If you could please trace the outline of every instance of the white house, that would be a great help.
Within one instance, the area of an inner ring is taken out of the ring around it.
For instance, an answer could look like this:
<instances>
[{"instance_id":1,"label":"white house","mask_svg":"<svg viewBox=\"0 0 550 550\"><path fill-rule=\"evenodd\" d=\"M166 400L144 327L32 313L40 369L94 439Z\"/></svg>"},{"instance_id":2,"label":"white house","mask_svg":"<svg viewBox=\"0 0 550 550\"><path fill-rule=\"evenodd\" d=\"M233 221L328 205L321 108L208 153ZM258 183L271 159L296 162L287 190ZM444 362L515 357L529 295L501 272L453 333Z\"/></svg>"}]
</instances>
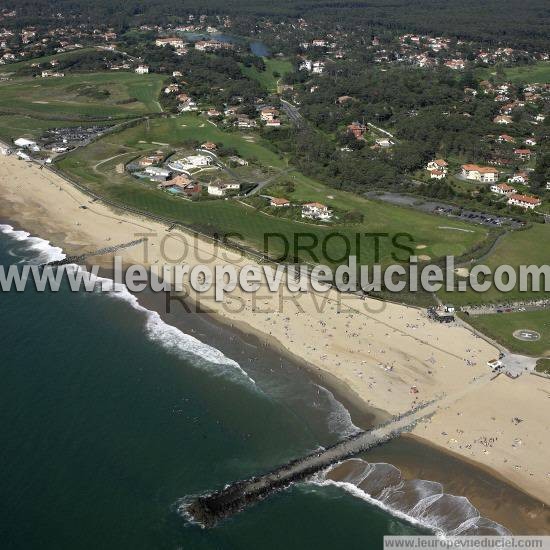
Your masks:
<instances>
[{"instance_id":1,"label":"white house","mask_svg":"<svg viewBox=\"0 0 550 550\"><path fill-rule=\"evenodd\" d=\"M270 206L275 207L288 207L290 206L290 202L288 199L282 198L272 197L270 200Z\"/></svg>"},{"instance_id":2,"label":"white house","mask_svg":"<svg viewBox=\"0 0 550 550\"><path fill-rule=\"evenodd\" d=\"M197 105L195 101L191 99L190 99L178 105L178 111L183 112L197 111L198 109Z\"/></svg>"},{"instance_id":3,"label":"white house","mask_svg":"<svg viewBox=\"0 0 550 550\"><path fill-rule=\"evenodd\" d=\"M448 168L448 164L445 160L441 159L436 159L429 162L426 167L426 170L431 171L440 171L447 172Z\"/></svg>"},{"instance_id":4,"label":"white house","mask_svg":"<svg viewBox=\"0 0 550 550\"><path fill-rule=\"evenodd\" d=\"M240 184L236 183L226 183L214 182L208 184L207 191L209 195L222 197L226 195L228 191L236 190L237 192L240 188Z\"/></svg>"},{"instance_id":5,"label":"white house","mask_svg":"<svg viewBox=\"0 0 550 550\"><path fill-rule=\"evenodd\" d=\"M528 182L528 174L525 172L519 172L510 177L506 180L510 183L517 183L524 184Z\"/></svg>"},{"instance_id":6,"label":"white house","mask_svg":"<svg viewBox=\"0 0 550 550\"><path fill-rule=\"evenodd\" d=\"M492 183L498 181L498 172L495 168L483 166L472 164L466 164L462 166L462 176L467 179L474 180L486 183Z\"/></svg>"},{"instance_id":7,"label":"white house","mask_svg":"<svg viewBox=\"0 0 550 550\"><path fill-rule=\"evenodd\" d=\"M179 85L176 83L171 83L164 89L164 93L167 94L175 93L179 91Z\"/></svg>"},{"instance_id":8,"label":"white house","mask_svg":"<svg viewBox=\"0 0 550 550\"><path fill-rule=\"evenodd\" d=\"M516 189L515 189L511 186L510 186L505 183L501 183L503 184L499 184L493 185L491 187L491 192L501 195L509 195L517 193Z\"/></svg>"},{"instance_id":9,"label":"white house","mask_svg":"<svg viewBox=\"0 0 550 550\"><path fill-rule=\"evenodd\" d=\"M276 119L278 117L279 113L277 109L271 107L267 107L260 110L260 119L265 122L272 121Z\"/></svg>"},{"instance_id":10,"label":"white house","mask_svg":"<svg viewBox=\"0 0 550 550\"><path fill-rule=\"evenodd\" d=\"M330 220L332 217L332 211L326 206L317 202L302 204L302 212L301 214L302 218L315 219L326 221Z\"/></svg>"},{"instance_id":11,"label":"white house","mask_svg":"<svg viewBox=\"0 0 550 550\"><path fill-rule=\"evenodd\" d=\"M507 115L497 115L493 120L494 123L499 124L511 124L513 121L511 117Z\"/></svg>"},{"instance_id":12,"label":"white house","mask_svg":"<svg viewBox=\"0 0 550 550\"><path fill-rule=\"evenodd\" d=\"M149 73L149 67L145 65L139 65L135 70L136 73L139 74L145 74Z\"/></svg>"},{"instance_id":13,"label":"white house","mask_svg":"<svg viewBox=\"0 0 550 550\"><path fill-rule=\"evenodd\" d=\"M521 207L525 209L533 209L538 206L542 203L540 198L533 196L518 194L514 194L509 197L507 204L509 205Z\"/></svg>"},{"instance_id":14,"label":"white house","mask_svg":"<svg viewBox=\"0 0 550 550\"><path fill-rule=\"evenodd\" d=\"M256 121L252 119L251 119L246 115L239 115L236 121L235 120L235 125L240 128L253 128L257 126Z\"/></svg>"},{"instance_id":15,"label":"white house","mask_svg":"<svg viewBox=\"0 0 550 550\"><path fill-rule=\"evenodd\" d=\"M43 70L41 73L41 77L43 78L52 77L56 78L60 78L64 76L64 73L48 70Z\"/></svg>"},{"instance_id":16,"label":"white house","mask_svg":"<svg viewBox=\"0 0 550 550\"><path fill-rule=\"evenodd\" d=\"M434 179L441 180L445 178L446 176L447 175L445 171L441 170L431 170L430 173L430 179Z\"/></svg>"},{"instance_id":17,"label":"white house","mask_svg":"<svg viewBox=\"0 0 550 550\"><path fill-rule=\"evenodd\" d=\"M169 170L159 167L153 166L149 166L144 170L152 179L159 180L165 180L170 176L171 172Z\"/></svg>"},{"instance_id":18,"label":"white house","mask_svg":"<svg viewBox=\"0 0 550 550\"><path fill-rule=\"evenodd\" d=\"M185 44L184 40L178 37L165 37L156 39L155 44L158 47L164 47L169 45L177 49L184 48Z\"/></svg>"},{"instance_id":19,"label":"white house","mask_svg":"<svg viewBox=\"0 0 550 550\"><path fill-rule=\"evenodd\" d=\"M168 165L170 169L179 172L188 172L191 170L208 166L212 164L212 158L208 155L191 155L172 162Z\"/></svg>"},{"instance_id":20,"label":"white house","mask_svg":"<svg viewBox=\"0 0 550 550\"><path fill-rule=\"evenodd\" d=\"M321 61L317 61L313 63L313 65L311 71L314 74L322 74L325 68L325 63Z\"/></svg>"}]
</instances>

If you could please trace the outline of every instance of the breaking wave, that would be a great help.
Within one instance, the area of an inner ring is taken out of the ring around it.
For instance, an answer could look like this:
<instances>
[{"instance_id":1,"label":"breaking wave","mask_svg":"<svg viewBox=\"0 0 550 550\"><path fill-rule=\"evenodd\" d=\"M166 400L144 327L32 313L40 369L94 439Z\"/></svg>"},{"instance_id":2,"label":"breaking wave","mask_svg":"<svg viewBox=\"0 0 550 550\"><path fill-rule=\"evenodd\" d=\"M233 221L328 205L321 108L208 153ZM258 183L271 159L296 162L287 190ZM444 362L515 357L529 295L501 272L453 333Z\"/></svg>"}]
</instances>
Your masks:
<instances>
[{"instance_id":1,"label":"breaking wave","mask_svg":"<svg viewBox=\"0 0 550 550\"><path fill-rule=\"evenodd\" d=\"M336 399L332 392L322 386L316 384L316 386L326 399L328 404L329 411L327 421L330 432L345 437L355 434L362 430L353 423L350 413L342 403Z\"/></svg>"},{"instance_id":2,"label":"breaking wave","mask_svg":"<svg viewBox=\"0 0 550 550\"><path fill-rule=\"evenodd\" d=\"M428 529L439 535L446 536L469 535L488 535L505 536L511 534L505 527L482 516L466 497L452 495L443 492L443 486L437 482L416 479L410 480L403 479L401 471L393 465L385 463L369 463L361 459L349 459L333 466L316 476L312 481L316 485L322 486L333 485L342 488L351 494L376 506L395 516L415 525Z\"/></svg>"},{"instance_id":3,"label":"breaking wave","mask_svg":"<svg viewBox=\"0 0 550 550\"><path fill-rule=\"evenodd\" d=\"M253 385L256 383L237 362L229 358L216 348L202 342L196 338L163 321L159 314L142 306L135 295L129 292L125 285L116 284L110 279L97 277L97 283L101 288L101 292L106 292L108 296L124 301L133 308L146 316L145 331L150 340L159 344L169 352L183 359L192 359L194 364L220 375L225 375L240 382L245 381Z\"/></svg>"},{"instance_id":4,"label":"breaking wave","mask_svg":"<svg viewBox=\"0 0 550 550\"><path fill-rule=\"evenodd\" d=\"M20 230L15 230L12 226L4 224L0 224L0 233L4 234L18 242L25 242L24 250L39 254L33 260L39 263L47 263L53 261L60 261L66 257L61 248L51 245L49 241L38 237L32 236L28 232Z\"/></svg>"},{"instance_id":5,"label":"breaking wave","mask_svg":"<svg viewBox=\"0 0 550 550\"><path fill-rule=\"evenodd\" d=\"M116 284L110 279L99 277L95 277L96 290L116 299L124 301L146 317L145 332L149 339L165 348L170 353L176 355L183 359L191 360L193 364L207 370L212 373L227 376L239 382L255 386L255 382L240 366L237 362L227 357L220 351L183 332L177 328L164 322L158 313L150 310L140 305L137 297L130 293L124 285ZM49 241L30 235L27 231L15 230L11 225L0 225L0 233L23 244L18 256L23 255L27 256L27 252L31 252L33 257L24 259L25 262L43 264L64 259L66 256L61 248L51 245ZM76 265L67 265L67 269L83 269Z\"/></svg>"}]
</instances>

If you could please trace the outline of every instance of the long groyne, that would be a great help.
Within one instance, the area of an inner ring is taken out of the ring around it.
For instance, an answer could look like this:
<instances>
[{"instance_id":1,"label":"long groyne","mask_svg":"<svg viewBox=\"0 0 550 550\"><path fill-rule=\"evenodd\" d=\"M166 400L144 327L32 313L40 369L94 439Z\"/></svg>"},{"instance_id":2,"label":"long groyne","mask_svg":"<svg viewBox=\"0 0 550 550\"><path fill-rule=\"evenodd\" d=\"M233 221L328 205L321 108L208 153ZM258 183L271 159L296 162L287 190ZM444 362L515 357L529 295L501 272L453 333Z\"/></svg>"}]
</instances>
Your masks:
<instances>
[{"instance_id":1,"label":"long groyne","mask_svg":"<svg viewBox=\"0 0 550 550\"><path fill-rule=\"evenodd\" d=\"M97 250L88 252L75 256L68 256L61 260L52 261L45 265L48 266L58 266L70 264L82 264L88 257L98 256L115 253L115 252L135 246L146 241L145 237L128 242L114 245Z\"/></svg>"},{"instance_id":2,"label":"long groyne","mask_svg":"<svg viewBox=\"0 0 550 550\"><path fill-rule=\"evenodd\" d=\"M193 498L185 508L185 513L192 520L205 527L211 527L221 520L266 497L272 492L283 489L295 482L301 481L334 464L380 445L411 429L419 422L435 412L434 401L421 405L369 431L363 431L353 435L331 446L287 463L265 474L234 482L215 492Z\"/></svg>"}]
</instances>

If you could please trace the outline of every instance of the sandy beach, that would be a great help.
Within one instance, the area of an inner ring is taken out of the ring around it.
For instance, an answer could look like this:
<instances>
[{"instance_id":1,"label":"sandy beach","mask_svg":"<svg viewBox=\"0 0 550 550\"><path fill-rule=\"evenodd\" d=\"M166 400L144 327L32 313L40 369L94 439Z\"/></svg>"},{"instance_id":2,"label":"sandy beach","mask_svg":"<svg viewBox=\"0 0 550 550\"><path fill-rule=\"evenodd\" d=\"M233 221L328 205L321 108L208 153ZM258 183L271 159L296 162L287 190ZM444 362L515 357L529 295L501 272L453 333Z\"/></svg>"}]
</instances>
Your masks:
<instances>
[{"instance_id":1,"label":"sandy beach","mask_svg":"<svg viewBox=\"0 0 550 550\"><path fill-rule=\"evenodd\" d=\"M221 305L213 300L212 291L200 296L191 293L191 298L201 303L216 318L280 346L324 375L337 379L353 400L389 414L405 411L420 401L441 397L436 414L429 421L416 426L415 436L487 469L544 503L550 504L550 438L547 418L550 410L550 380L525 374L514 381L502 375L493 380L486 362L499 354L495 347L463 326L447 326L431 322L422 310L400 305L348 297L340 304L341 296L334 292L323 295L314 292L271 294L266 288L254 295L235 289ZM149 234L147 243L119 252L126 264L140 263L147 267L174 262L246 265L252 261L234 252L219 249L207 240L199 240L178 230L168 232L165 225L119 212L89 198L53 172L10 156L0 156L0 184L1 210L6 217L16 221L26 230L48 239L71 255L134 240L144 233ZM110 258L91 258L107 266L112 266ZM175 301L171 307L183 307Z\"/></svg>"}]
</instances>

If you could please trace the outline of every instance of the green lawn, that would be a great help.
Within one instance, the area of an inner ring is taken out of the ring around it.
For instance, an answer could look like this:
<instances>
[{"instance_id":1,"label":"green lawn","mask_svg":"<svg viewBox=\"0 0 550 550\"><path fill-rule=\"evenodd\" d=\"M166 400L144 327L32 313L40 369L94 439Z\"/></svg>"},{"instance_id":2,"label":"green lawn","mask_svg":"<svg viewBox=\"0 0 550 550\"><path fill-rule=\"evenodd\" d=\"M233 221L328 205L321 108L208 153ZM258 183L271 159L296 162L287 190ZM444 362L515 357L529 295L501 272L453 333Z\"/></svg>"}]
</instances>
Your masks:
<instances>
[{"instance_id":1,"label":"green lawn","mask_svg":"<svg viewBox=\"0 0 550 550\"><path fill-rule=\"evenodd\" d=\"M521 65L504 69L505 78L513 82L540 83L550 83L550 61L540 61L532 65ZM480 78L487 78L495 73L495 68L487 68L479 71Z\"/></svg>"},{"instance_id":2,"label":"green lawn","mask_svg":"<svg viewBox=\"0 0 550 550\"><path fill-rule=\"evenodd\" d=\"M0 112L24 115L31 115L40 118L52 118L80 120L103 118L136 116L153 112L160 112L161 108L157 101L164 78L158 74L142 75L125 72L103 72L99 73L68 74L61 78L15 78L11 80L0 82Z\"/></svg>"},{"instance_id":3,"label":"green lawn","mask_svg":"<svg viewBox=\"0 0 550 550\"><path fill-rule=\"evenodd\" d=\"M506 234L499 242L490 256L481 262L493 271L500 265L510 265L517 269L521 265L536 265L540 266L548 264L548 243L550 243L550 225L538 223L527 229ZM478 293L471 290L464 292L441 292L440 297L445 302L450 302L459 305L482 303L501 303L509 301L541 298L546 294L542 292L521 292L517 289L507 293L503 293L492 287L488 292Z\"/></svg>"},{"instance_id":4,"label":"green lawn","mask_svg":"<svg viewBox=\"0 0 550 550\"><path fill-rule=\"evenodd\" d=\"M236 148L242 157L280 170L288 167L286 161L272 151L256 135L253 142L247 134L223 132L195 113L182 116L151 120L149 126L141 125L101 139L82 149L70 154L59 162L59 168L72 176L84 181L97 192L147 211L174 219L208 232L237 232L247 242L258 248L263 249L264 234L272 232L283 234L291 243L296 233L309 233L313 237L303 237L305 245L312 239L319 240L314 250L322 263L335 264L344 249L342 237L331 238L325 244L324 255L323 244L327 236L335 232L340 233L352 243L351 255L355 253L355 235L367 232L383 232L392 235L399 232L411 233L415 242L426 246L421 253L461 253L486 237L485 229L465 224L455 224L472 232L438 230L441 218L411 210L366 200L351 194L333 190L296 172L281 173L280 179L290 178L296 185L294 200L317 200L345 210L360 209L366 218L363 224L355 226L337 225L336 229L272 217L234 201L218 200L188 202L157 190L154 184L139 182L130 176L116 173L115 166L145 151L152 150L166 144L165 149L179 148L185 140L209 140ZM373 238L363 238L358 246L363 262L373 262ZM386 262L390 261L392 252L399 253L402 259L406 254L402 251L396 250L386 238L381 247L381 257ZM283 251L282 240L272 239L269 251L274 254ZM306 252L298 254L305 261L314 261ZM111 161L101 162L115 156Z\"/></svg>"},{"instance_id":5,"label":"green lawn","mask_svg":"<svg viewBox=\"0 0 550 550\"><path fill-rule=\"evenodd\" d=\"M59 60L70 60L79 57L84 53L95 51L95 48L88 47L69 51L25 60L0 66L0 73L11 73L23 68L30 66L37 63L41 65L49 63L52 59Z\"/></svg>"},{"instance_id":6,"label":"green lawn","mask_svg":"<svg viewBox=\"0 0 550 550\"><path fill-rule=\"evenodd\" d=\"M501 343L513 352L534 356L550 356L550 311L536 311L534 312L528 312L508 313L470 316L466 318L467 322L485 334ZM513 335L515 330L525 329L537 331L541 336L540 340L531 342L526 342L516 339Z\"/></svg>"},{"instance_id":7,"label":"green lawn","mask_svg":"<svg viewBox=\"0 0 550 550\"><path fill-rule=\"evenodd\" d=\"M193 113L166 118L151 120L148 128L143 124L109 137L109 142L139 148L150 147L151 142L166 143L174 147L181 146L183 141L194 140L201 142L209 141L229 147L235 148L241 156L249 160L254 160L265 166L273 166L277 168L287 168L287 162L269 148L269 144L261 139L253 132L243 134L238 132L229 132L223 131L206 119Z\"/></svg>"},{"instance_id":8,"label":"green lawn","mask_svg":"<svg viewBox=\"0 0 550 550\"><path fill-rule=\"evenodd\" d=\"M255 66L249 67L241 66L242 73L247 77L258 81L263 88L271 92L275 92L277 88L277 83L281 76L292 71L292 64L288 59L274 58L263 58L266 66L266 71L258 71Z\"/></svg>"}]
</instances>

